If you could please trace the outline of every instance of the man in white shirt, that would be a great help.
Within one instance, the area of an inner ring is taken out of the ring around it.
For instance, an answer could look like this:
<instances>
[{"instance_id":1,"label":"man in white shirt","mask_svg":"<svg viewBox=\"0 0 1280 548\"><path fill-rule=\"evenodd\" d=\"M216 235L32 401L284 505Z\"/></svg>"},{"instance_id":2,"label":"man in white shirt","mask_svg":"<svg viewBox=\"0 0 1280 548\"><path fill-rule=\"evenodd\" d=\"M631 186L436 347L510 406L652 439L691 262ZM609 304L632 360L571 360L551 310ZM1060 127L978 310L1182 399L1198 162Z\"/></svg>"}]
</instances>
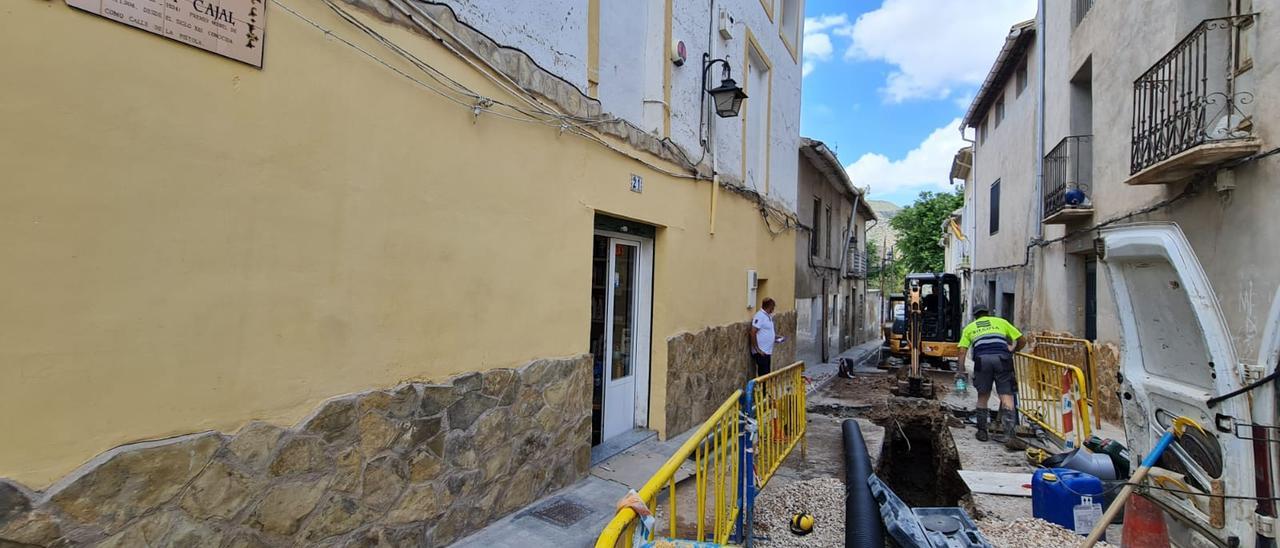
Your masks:
<instances>
[{"instance_id":1,"label":"man in white shirt","mask_svg":"<svg viewBox=\"0 0 1280 548\"><path fill-rule=\"evenodd\" d=\"M765 298L760 308L753 318L750 338L752 359L756 366L756 376L761 376L771 372L771 357L775 342L781 342L781 338L777 337L772 316L775 306L775 301L771 298Z\"/></svg>"}]
</instances>

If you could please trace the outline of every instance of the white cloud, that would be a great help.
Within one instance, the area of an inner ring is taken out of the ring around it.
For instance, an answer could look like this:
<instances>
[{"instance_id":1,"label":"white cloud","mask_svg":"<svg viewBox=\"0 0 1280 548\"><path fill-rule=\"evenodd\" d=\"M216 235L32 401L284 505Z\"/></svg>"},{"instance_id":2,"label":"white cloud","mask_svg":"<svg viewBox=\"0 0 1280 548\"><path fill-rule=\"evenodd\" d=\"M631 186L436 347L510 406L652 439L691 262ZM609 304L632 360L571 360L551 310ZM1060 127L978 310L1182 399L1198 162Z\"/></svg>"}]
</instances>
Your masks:
<instances>
[{"instance_id":1,"label":"white cloud","mask_svg":"<svg viewBox=\"0 0 1280 548\"><path fill-rule=\"evenodd\" d=\"M830 59L833 51L833 47L830 38L827 34L819 33L806 33L803 40L804 61L803 66L803 75L806 76L816 67L816 63L820 61L825 61Z\"/></svg>"},{"instance_id":2,"label":"white cloud","mask_svg":"<svg viewBox=\"0 0 1280 548\"><path fill-rule=\"evenodd\" d=\"M881 61L894 66L881 91L888 102L896 103L914 99L941 99L949 97L958 89L978 85L985 77L1012 24L1034 17L1036 0L983 0L980 7L973 2L950 0L885 0L881 8L862 14L852 25L832 27L831 33L851 38L852 42L845 55L848 60Z\"/></svg>"},{"instance_id":3,"label":"white cloud","mask_svg":"<svg viewBox=\"0 0 1280 548\"><path fill-rule=\"evenodd\" d=\"M930 190L946 190L951 188L948 177L952 160L956 152L968 144L961 138L959 130L960 122L958 117L944 127L936 129L918 146L900 159L893 160L879 153L866 153L844 168L856 186L863 187L870 186L874 197L901 191Z\"/></svg>"},{"instance_id":4,"label":"white cloud","mask_svg":"<svg viewBox=\"0 0 1280 548\"><path fill-rule=\"evenodd\" d=\"M844 13L836 15L825 15L805 19L803 43L803 65L802 72L803 76L807 76L817 67L818 63L831 60L834 49L829 30L849 27L848 17Z\"/></svg>"},{"instance_id":5,"label":"white cloud","mask_svg":"<svg viewBox=\"0 0 1280 548\"><path fill-rule=\"evenodd\" d=\"M805 30L806 34L812 32L824 32L830 29L843 27L847 27L849 23L847 14L834 14L830 15L822 15L817 17L805 18Z\"/></svg>"}]
</instances>

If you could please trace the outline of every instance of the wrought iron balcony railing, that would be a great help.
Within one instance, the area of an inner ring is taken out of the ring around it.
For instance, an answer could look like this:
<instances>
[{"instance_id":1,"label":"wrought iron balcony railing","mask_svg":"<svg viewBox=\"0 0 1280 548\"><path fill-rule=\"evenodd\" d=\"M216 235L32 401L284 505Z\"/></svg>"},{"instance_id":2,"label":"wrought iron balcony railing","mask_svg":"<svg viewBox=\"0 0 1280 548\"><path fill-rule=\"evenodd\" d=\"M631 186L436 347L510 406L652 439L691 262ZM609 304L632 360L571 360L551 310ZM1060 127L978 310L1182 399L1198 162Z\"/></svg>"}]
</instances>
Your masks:
<instances>
[{"instance_id":1,"label":"wrought iron balcony railing","mask_svg":"<svg viewBox=\"0 0 1280 548\"><path fill-rule=\"evenodd\" d=\"M1082 21L1088 12L1093 6L1095 0L1075 0L1074 22L1077 26Z\"/></svg>"},{"instance_id":2,"label":"wrought iron balcony railing","mask_svg":"<svg viewBox=\"0 0 1280 548\"><path fill-rule=\"evenodd\" d=\"M1045 156L1043 178L1043 213L1046 223L1072 216L1091 214L1092 210L1090 199L1093 165L1092 136L1088 135L1066 137Z\"/></svg>"},{"instance_id":3,"label":"wrought iron balcony railing","mask_svg":"<svg viewBox=\"0 0 1280 548\"><path fill-rule=\"evenodd\" d=\"M1131 158L1131 173L1135 174L1186 151L1207 143L1249 138L1253 135L1247 123L1254 98L1252 90L1240 89L1236 75L1241 66L1241 32L1254 24L1257 14L1204 20L1134 83Z\"/></svg>"},{"instance_id":4,"label":"wrought iron balcony railing","mask_svg":"<svg viewBox=\"0 0 1280 548\"><path fill-rule=\"evenodd\" d=\"M851 243L846 263L845 278L851 278L858 279L867 277L868 265L867 255L864 250L855 248L856 243Z\"/></svg>"}]
</instances>

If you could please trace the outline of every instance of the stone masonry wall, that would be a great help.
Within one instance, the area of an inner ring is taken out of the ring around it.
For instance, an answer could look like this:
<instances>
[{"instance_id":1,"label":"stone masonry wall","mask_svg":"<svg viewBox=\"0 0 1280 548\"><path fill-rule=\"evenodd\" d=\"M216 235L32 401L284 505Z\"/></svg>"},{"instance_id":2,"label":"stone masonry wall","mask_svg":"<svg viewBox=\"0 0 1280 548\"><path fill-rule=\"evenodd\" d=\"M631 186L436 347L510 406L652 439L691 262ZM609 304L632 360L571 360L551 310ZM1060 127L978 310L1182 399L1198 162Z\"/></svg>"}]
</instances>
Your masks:
<instances>
[{"instance_id":1,"label":"stone masonry wall","mask_svg":"<svg viewBox=\"0 0 1280 548\"><path fill-rule=\"evenodd\" d=\"M1122 406L1120 394L1119 369L1120 351L1114 343L1107 343L1095 347L1095 352L1098 386L1098 400L1097 405L1103 421L1113 424L1122 424Z\"/></svg>"},{"instance_id":2,"label":"stone masonry wall","mask_svg":"<svg viewBox=\"0 0 1280 548\"><path fill-rule=\"evenodd\" d=\"M714 412L735 389L743 388L754 375L754 366L750 360L748 342L750 321L708 328L696 333L682 333L668 338L668 360L666 414L666 425L668 436L675 436L697 426ZM772 363L775 369L794 363L795 355L796 312L775 314L775 328L778 334L788 339L775 347Z\"/></svg>"},{"instance_id":3,"label":"stone masonry wall","mask_svg":"<svg viewBox=\"0 0 1280 548\"><path fill-rule=\"evenodd\" d=\"M518 369L496 369L453 377L443 384L413 383L331 399L292 429L254 421L232 435L210 432L120 446L96 458L43 492L35 493L0 479L0 546L103 546L263 547L276 546L442 546L584 476L589 467L591 422L591 360L586 356L536 361Z\"/></svg>"},{"instance_id":4,"label":"stone masonry wall","mask_svg":"<svg viewBox=\"0 0 1280 548\"><path fill-rule=\"evenodd\" d=\"M1122 409L1119 391L1119 383L1117 375L1119 370L1119 349L1113 343L1099 344L1094 343L1095 381L1097 385L1097 400L1095 404L1095 412L1099 414L1102 421L1112 424L1119 424L1122 419ZM1038 335L1064 337L1072 338L1076 336L1069 332L1043 331L1031 334L1033 338ZM1067 362L1075 365L1082 365L1083 355L1076 360ZM1033 345L1031 352L1036 353Z\"/></svg>"},{"instance_id":5,"label":"stone masonry wall","mask_svg":"<svg viewBox=\"0 0 1280 548\"><path fill-rule=\"evenodd\" d=\"M796 361L796 354L797 348L796 344L797 314L794 310L789 312L775 314L774 318L776 331L781 336L787 337L786 341L775 346L772 362L774 369L792 364Z\"/></svg>"}]
</instances>

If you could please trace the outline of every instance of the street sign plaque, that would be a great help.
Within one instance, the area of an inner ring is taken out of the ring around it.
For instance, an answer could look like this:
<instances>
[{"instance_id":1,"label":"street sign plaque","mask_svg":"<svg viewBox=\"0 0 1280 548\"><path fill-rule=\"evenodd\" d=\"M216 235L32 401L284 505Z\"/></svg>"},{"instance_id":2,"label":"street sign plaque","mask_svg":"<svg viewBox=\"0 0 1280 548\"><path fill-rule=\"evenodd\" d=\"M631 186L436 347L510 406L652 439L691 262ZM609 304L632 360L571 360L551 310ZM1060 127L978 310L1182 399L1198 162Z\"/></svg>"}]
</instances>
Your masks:
<instances>
[{"instance_id":1,"label":"street sign plaque","mask_svg":"<svg viewBox=\"0 0 1280 548\"><path fill-rule=\"evenodd\" d=\"M260 68L262 64L265 35L265 0L65 0L70 6Z\"/></svg>"}]
</instances>

